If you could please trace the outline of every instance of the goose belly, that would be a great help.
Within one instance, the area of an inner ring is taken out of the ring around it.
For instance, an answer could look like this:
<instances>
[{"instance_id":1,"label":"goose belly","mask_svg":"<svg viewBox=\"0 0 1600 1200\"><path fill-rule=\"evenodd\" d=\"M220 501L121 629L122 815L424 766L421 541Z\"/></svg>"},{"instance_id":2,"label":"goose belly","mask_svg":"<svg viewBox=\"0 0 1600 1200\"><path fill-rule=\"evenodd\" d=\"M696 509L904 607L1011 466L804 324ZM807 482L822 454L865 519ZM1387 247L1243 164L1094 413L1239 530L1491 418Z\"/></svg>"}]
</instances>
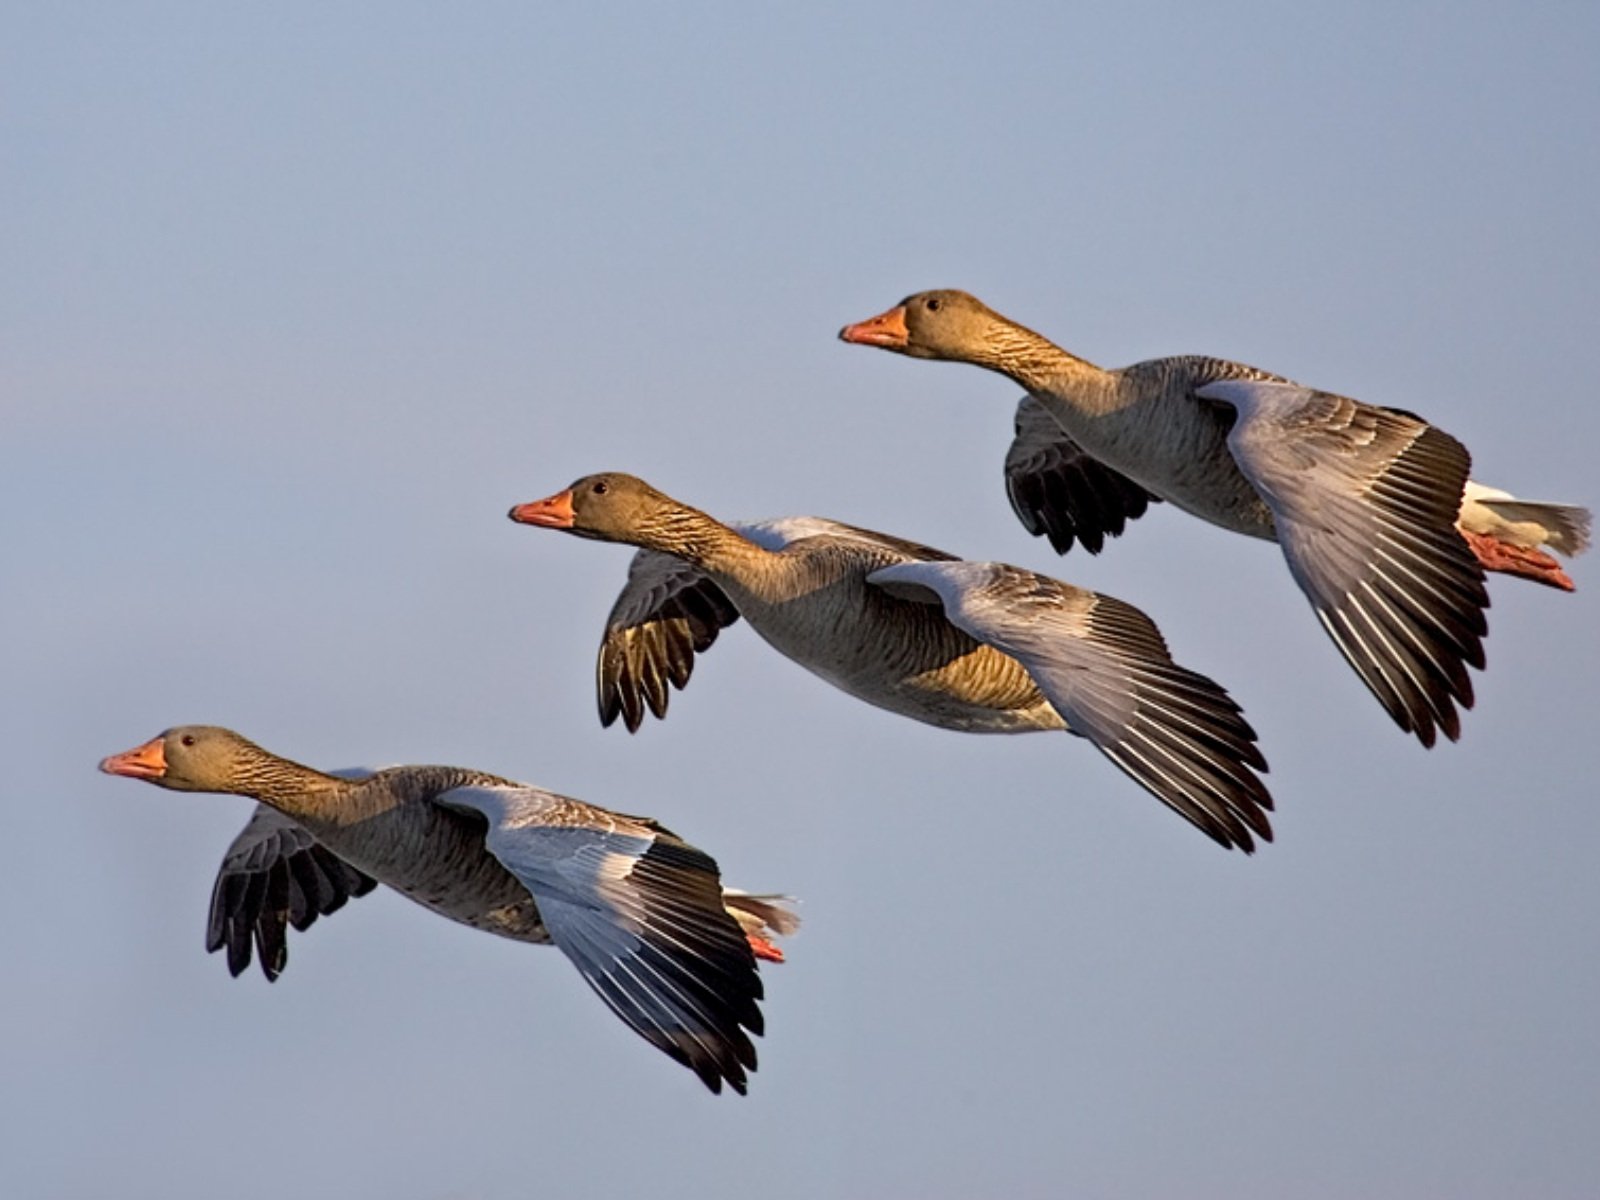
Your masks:
<instances>
[{"instance_id":1,"label":"goose belly","mask_svg":"<svg viewBox=\"0 0 1600 1200\"><path fill-rule=\"evenodd\" d=\"M531 894L485 847L483 828L464 816L431 806L407 806L371 816L352 825L315 830L318 840L335 854L413 901L449 920L515 940L540 943L550 940Z\"/></svg>"},{"instance_id":2,"label":"goose belly","mask_svg":"<svg viewBox=\"0 0 1600 1200\"><path fill-rule=\"evenodd\" d=\"M1203 520L1231 531L1276 542L1275 522L1270 509L1255 488L1236 467L1232 467L1230 458L1230 469L1197 476L1185 470L1185 464L1173 464L1175 473L1154 482L1137 479L1146 489L1166 501Z\"/></svg>"},{"instance_id":3,"label":"goose belly","mask_svg":"<svg viewBox=\"0 0 1600 1200\"><path fill-rule=\"evenodd\" d=\"M1062 423L1072 438L1090 455L1136 482L1152 494L1208 522L1248 536L1276 541L1274 520L1270 508L1234 458L1227 441L1228 424L1198 402L1141 401L1095 417L1074 413ZM1052 409L1061 418L1060 406Z\"/></svg>"},{"instance_id":4,"label":"goose belly","mask_svg":"<svg viewBox=\"0 0 1600 1200\"><path fill-rule=\"evenodd\" d=\"M942 619L927 620L939 611L936 607L896 601L881 607L910 610L916 621L880 619L881 613L843 614L829 623L826 637L817 637L810 627L783 619L782 614L746 615L754 629L776 650L847 694L880 708L941 728L974 733L1016 733L1062 729L1066 726L1017 661L957 631Z\"/></svg>"}]
</instances>

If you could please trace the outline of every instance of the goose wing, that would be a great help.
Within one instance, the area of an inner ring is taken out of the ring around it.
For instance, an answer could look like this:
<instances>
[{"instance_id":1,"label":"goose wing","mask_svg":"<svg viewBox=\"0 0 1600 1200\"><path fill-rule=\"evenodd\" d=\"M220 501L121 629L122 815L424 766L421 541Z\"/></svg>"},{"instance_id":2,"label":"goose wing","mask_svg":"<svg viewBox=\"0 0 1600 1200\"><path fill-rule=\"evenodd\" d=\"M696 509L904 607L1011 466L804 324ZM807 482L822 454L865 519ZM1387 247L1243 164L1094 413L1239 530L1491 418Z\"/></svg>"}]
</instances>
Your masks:
<instances>
[{"instance_id":1,"label":"goose wing","mask_svg":"<svg viewBox=\"0 0 1600 1200\"><path fill-rule=\"evenodd\" d=\"M597 661L597 689L601 725L610 727L620 714L631 733L642 725L646 707L658 718L666 716L670 685L681 690L688 684L696 655L710 648L721 631L738 620L738 613L723 591L697 568L674 557L654 551L639 550L631 562L627 581L608 617Z\"/></svg>"},{"instance_id":2,"label":"goose wing","mask_svg":"<svg viewBox=\"0 0 1600 1200\"><path fill-rule=\"evenodd\" d=\"M301 825L267 805L258 804L252 817L227 850L213 887L206 937L207 952L225 949L229 971L236 978L250 965L253 947L268 981L276 979L287 963L287 926L304 931L320 916L336 912L351 898L371 892L377 881L327 850Z\"/></svg>"},{"instance_id":3,"label":"goose wing","mask_svg":"<svg viewBox=\"0 0 1600 1200\"><path fill-rule=\"evenodd\" d=\"M1481 569L1455 526L1471 462L1467 450L1455 439L1414 416L1292 384L1231 380L1199 388L1198 397L1231 405L1238 415L1228 439L1235 460L1272 510L1280 543L1292 572L1336 646L1400 727L1431 747L1439 730L1455 741L1461 728L1456 707L1471 708L1474 694L1466 667L1483 668L1488 600Z\"/></svg>"},{"instance_id":4,"label":"goose wing","mask_svg":"<svg viewBox=\"0 0 1600 1200\"><path fill-rule=\"evenodd\" d=\"M1128 522L1143 515L1149 504L1160 501L1138 484L1088 455L1032 395L1023 397L1016 412L1015 437L1007 453L1004 468L1006 487L1013 509L1030 535L1045 536L1060 555L1068 552L1076 539L1090 554L1099 554L1107 537L1120 536Z\"/></svg>"},{"instance_id":5,"label":"goose wing","mask_svg":"<svg viewBox=\"0 0 1600 1200\"><path fill-rule=\"evenodd\" d=\"M441 803L476 810L489 820L486 848L531 892L551 937L611 1010L644 1038L692 1071L715 1093L725 1081L742 1095L757 1059L748 1033L762 1033L762 986L752 950L737 920L726 910L716 862L653 822L624 816L532 787L477 786L452 789L438 798Z\"/></svg>"},{"instance_id":6,"label":"goose wing","mask_svg":"<svg viewBox=\"0 0 1600 1200\"><path fill-rule=\"evenodd\" d=\"M1119 601L1005 564L983 562L915 563L884 567L867 576L870 582L909 598L934 593L951 622L975 638L1019 660L1071 730L1084 737L1155 796L1223 846L1253 850L1252 834L1271 841L1269 792L1256 773L1267 770L1254 733L1233 700L1212 680L1175 664L1156 626L1141 611Z\"/></svg>"}]
</instances>

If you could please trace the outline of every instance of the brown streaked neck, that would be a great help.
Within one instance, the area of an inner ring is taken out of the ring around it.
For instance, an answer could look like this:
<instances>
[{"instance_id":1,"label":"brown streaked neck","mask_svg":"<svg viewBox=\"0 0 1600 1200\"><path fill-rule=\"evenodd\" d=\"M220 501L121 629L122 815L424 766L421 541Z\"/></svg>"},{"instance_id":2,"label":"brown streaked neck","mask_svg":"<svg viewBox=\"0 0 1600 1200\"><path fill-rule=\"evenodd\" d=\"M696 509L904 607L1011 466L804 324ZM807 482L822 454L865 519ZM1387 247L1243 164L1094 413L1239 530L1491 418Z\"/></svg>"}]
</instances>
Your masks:
<instances>
[{"instance_id":1,"label":"brown streaked neck","mask_svg":"<svg viewBox=\"0 0 1600 1200\"><path fill-rule=\"evenodd\" d=\"M358 782L335 777L273 754L249 743L230 773L227 790L257 800L297 819L328 819L340 806L340 801Z\"/></svg>"},{"instance_id":2,"label":"brown streaked neck","mask_svg":"<svg viewBox=\"0 0 1600 1200\"><path fill-rule=\"evenodd\" d=\"M753 563L770 556L770 552L705 513L674 501L671 507L660 511L637 533L636 545L675 556L715 577L737 577Z\"/></svg>"},{"instance_id":3,"label":"brown streaked neck","mask_svg":"<svg viewBox=\"0 0 1600 1200\"><path fill-rule=\"evenodd\" d=\"M1031 392L1090 393L1108 377L1107 372L1084 359L1076 357L1041 335L996 313L990 333L975 350L969 360L976 365L1002 373Z\"/></svg>"}]
</instances>

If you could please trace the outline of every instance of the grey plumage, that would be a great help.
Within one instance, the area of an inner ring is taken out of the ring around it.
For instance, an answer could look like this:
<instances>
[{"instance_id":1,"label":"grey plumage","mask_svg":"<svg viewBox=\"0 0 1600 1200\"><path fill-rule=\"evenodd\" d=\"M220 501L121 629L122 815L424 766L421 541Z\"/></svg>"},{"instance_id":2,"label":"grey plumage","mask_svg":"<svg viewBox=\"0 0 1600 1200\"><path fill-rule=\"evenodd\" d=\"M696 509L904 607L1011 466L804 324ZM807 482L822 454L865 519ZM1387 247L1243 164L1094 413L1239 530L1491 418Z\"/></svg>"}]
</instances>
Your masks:
<instances>
[{"instance_id":1,"label":"grey plumage","mask_svg":"<svg viewBox=\"0 0 1600 1200\"><path fill-rule=\"evenodd\" d=\"M968 362L1003 374L1029 390L1017 412L1017 432L1006 461L1007 494L1025 527L1064 553L1077 541L1093 553L1144 511L1141 491L1232 531L1280 542L1294 576L1340 651L1397 724L1431 747L1439 730L1453 740L1460 732L1459 713L1474 702L1468 667L1482 668L1488 600L1482 573L1491 568L1570 590L1572 583L1542 547L1573 554L1587 546L1588 511L1573 506L1521 501L1468 480L1470 457L1458 441L1412 414L1305 388L1250 365L1204 356L1178 356L1105 371L990 309L964 291L944 290L911 295L887 313L841 330L841 338L915 357Z\"/></svg>"},{"instance_id":2,"label":"grey plumage","mask_svg":"<svg viewBox=\"0 0 1600 1200\"><path fill-rule=\"evenodd\" d=\"M749 1035L762 1033L762 987L750 938L759 938L768 957L776 955L765 940L794 928L778 897L724 896L716 861L651 819L629 816L471 769L436 766L396 767L355 778L337 778L271 754L229 730L186 725L103 763L101 768L179 790L239 793L262 801L225 856L214 888L206 948L226 951L229 971L238 976L256 954L269 981L287 965L287 927L303 930L381 882L450 920L514 940L558 946L612 1011L643 1037L691 1070L715 1093L725 1082L742 1094L757 1060ZM765 919L783 913L782 927Z\"/></svg>"},{"instance_id":3,"label":"grey plumage","mask_svg":"<svg viewBox=\"0 0 1600 1200\"><path fill-rule=\"evenodd\" d=\"M1137 781L1223 846L1253 849L1255 837L1270 839L1270 794L1255 772L1266 770L1252 731L1221 686L1174 664L1153 624L1126 604L1003 564L971 563L918 543L814 517L724 525L629 476L610 473L582 479L562 494L512 510L514 518L640 547L602 637L597 669L602 719L621 713L632 730L648 711L664 716L669 686L685 687L697 656L738 616L783 655L849 694L876 706L938 727L968 732L1009 733L1064 729L1087 738ZM701 625L685 615L690 596Z\"/></svg>"}]
</instances>

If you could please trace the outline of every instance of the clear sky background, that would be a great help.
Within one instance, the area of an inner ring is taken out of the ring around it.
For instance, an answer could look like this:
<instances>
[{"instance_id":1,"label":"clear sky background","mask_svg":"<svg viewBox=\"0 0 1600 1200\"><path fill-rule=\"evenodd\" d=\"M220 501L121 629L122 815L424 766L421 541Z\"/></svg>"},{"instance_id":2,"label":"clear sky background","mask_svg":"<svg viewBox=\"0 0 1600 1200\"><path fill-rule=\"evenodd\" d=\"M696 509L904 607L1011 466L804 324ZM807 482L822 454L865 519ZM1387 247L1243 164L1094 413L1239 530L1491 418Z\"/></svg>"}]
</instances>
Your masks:
<instances>
[{"instance_id":1,"label":"clear sky background","mask_svg":"<svg viewBox=\"0 0 1600 1200\"><path fill-rule=\"evenodd\" d=\"M0 735L6 766L0 1194L23 1197L708 1197L1580 1197L1600 1178L1600 808L1593 742L1600 703L1600 557L1575 564L1576 596L1495 579L1487 670L1461 744L1426 752L1395 729L1325 639L1275 550L1158 509L1098 558L1058 558L1015 523L999 478L1017 389L995 376L840 345L835 330L924 287L962 286L1097 363L1206 351L1428 416L1472 447L1477 478L1533 496L1597 503L1594 361L1600 315L1600 9L1590 5L855 5L633 7L502 5L5 5L0 43ZM1220 851L1068 736L963 737L866 708L778 657L741 625L706 655L669 717L632 738L595 720L592 655L629 552L510 525L505 510L597 469L624 469L729 518L812 512L1043 571L1132 600L1156 618L1182 661L1219 678L1244 704L1271 762L1279 842L1251 858ZM95 762L179 722L223 723L311 765L458 762L661 818L718 857L730 882L801 895L807 924L768 979L768 1030L749 1098L716 1097L613 1020L557 952L493 939L377 893L292 941L285 977L234 979L200 944L213 870L250 806L97 776Z\"/></svg>"}]
</instances>

